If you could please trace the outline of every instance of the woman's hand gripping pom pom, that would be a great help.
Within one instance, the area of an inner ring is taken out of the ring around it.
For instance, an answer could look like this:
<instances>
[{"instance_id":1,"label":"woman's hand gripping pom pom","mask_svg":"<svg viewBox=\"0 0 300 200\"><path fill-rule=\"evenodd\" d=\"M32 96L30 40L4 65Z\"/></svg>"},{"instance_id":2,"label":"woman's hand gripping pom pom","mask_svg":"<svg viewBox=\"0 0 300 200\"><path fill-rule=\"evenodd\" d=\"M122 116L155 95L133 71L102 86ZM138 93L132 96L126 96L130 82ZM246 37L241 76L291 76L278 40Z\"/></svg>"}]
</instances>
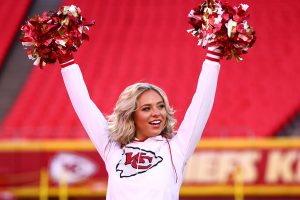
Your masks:
<instances>
[{"instance_id":1,"label":"woman's hand gripping pom pom","mask_svg":"<svg viewBox=\"0 0 300 200\"><path fill-rule=\"evenodd\" d=\"M95 24L94 20L92 21L87 21L81 16L81 12L80 8L73 5L67 6L60 7L58 11L54 12L50 11L42 13L43 14L31 18L21 27L22 35L20 38L20 40L26 51L29 58L35 60L33 64L41 68L45 67L48 63L55 63L58 58L66 58L73 54L71 52L76 52L83 42L85 40L90 39L86 33L89 29L89 25L90 26Z\"/></svg>"},{"instance_id":2,"label":"woman's hand gripping pom pom","mask_svg":"<svg viewBox=\"0 0 300 200\"><path fill-rule=\"evenodd\" d=\"M219 1L211 0L206 0L198 6L192 10L190 12L188 16L189 22L193 27L193 29L188 30L192 35L198 38L198 45L201 45L204 49L208 44L211 46L217 46L222 47L224 57L230 60L233 56L238 61L243 60L241 55L247 53L249 48L251 48L255 42L256 38L254 29L248 25L247 19L250 17L247 11L248 5L244 4L240 4L238 7L234 6L230 6L227 2L223 3Z\"/></svg>"}]
</instances>

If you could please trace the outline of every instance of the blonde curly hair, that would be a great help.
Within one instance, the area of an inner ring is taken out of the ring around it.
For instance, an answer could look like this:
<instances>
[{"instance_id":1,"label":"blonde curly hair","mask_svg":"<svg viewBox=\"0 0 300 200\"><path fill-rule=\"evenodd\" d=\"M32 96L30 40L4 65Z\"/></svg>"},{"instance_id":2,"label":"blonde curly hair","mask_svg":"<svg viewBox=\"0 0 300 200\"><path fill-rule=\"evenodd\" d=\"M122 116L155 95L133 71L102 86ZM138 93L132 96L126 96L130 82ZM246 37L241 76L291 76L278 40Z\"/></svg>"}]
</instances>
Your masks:
<instances>
[{"instance_id":1,"label":"blonde curly hair","mask_svg":"<svg viewBox=\"0 0 300 200\"><path fill-rule=\"evenodd\" d=\"M170 107L168 99L166 93L160 88L152 84L146 83L135 83L135 84L128 86L120 95L112 114L108 116L108 127L110 135L110 139L114 141L118 142L122 145L126 145L134 140L136 134L135 123L134 125L133 115L137 108L137 102L139 98L143 93L147 91L152 90L156 91L162 98L165 105L167 115L166 118L165 127L162 131L160 135L169 139L173 137L174 133L174 128L176 121L174 118L174 110Z\"/></svg>"}]
</instances>

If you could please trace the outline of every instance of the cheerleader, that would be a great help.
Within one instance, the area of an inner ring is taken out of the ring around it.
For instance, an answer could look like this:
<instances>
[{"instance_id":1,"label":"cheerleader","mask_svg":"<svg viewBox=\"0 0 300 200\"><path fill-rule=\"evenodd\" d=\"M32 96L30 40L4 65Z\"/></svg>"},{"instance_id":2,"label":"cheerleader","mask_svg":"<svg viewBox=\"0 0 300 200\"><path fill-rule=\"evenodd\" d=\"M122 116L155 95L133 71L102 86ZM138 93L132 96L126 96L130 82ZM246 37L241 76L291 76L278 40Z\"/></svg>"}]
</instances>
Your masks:
<instances>
[{"instance_id":1,"label":"cheerleader","mask_svg":"<svg viewBox=\"0 0 300 200\"><path fill-rule=\"evenodd\" d=\"M112 114L106 118L93 102L90 97L79 66L75 62L71 55L58 58L62 68L61 71L66 88L73 106L78 116L88 135L104 162L108 173L108 183L106 197L107 200L154 200L174 200L179 199L179 193L183 178L184 171L186 164L196 147L201 137L204 128L212 109L220 67L219 61L222 56L222 51L218 48L209 46L206 58L203 63L196 90L182 122L176 134L173 129L176 121L173 116L174 112L170 106L167 96L162 89L154 85L147 83L138 83L128 86L120 95Z\"/></svg>"}]
</instances>

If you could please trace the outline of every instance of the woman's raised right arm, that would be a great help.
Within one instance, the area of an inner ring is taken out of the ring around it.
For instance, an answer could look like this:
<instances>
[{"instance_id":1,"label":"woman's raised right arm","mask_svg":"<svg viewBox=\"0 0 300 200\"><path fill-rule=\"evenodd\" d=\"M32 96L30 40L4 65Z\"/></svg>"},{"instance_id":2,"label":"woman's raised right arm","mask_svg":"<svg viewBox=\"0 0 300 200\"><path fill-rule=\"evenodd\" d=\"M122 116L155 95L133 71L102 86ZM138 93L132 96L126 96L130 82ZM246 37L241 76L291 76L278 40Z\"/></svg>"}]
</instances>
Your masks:
<instances>
[{"instance_id":1,"label":"woman's raised right arm","mask_svg":"<svg viewBox=\"0 0 300 200\"><path fill-rule=\"evenodd\" d=\"M109 133L107 127L107 121L103 115L94 103L90 98L88 91L86 86L80 69L77 64L72 64L68 66L61 69L62 76L70 99L75 111L93 144L94 144L97 150L100 154L103 160L108 156L106 151L113 147L110 146Z\"/></svg>"}]
</instances>

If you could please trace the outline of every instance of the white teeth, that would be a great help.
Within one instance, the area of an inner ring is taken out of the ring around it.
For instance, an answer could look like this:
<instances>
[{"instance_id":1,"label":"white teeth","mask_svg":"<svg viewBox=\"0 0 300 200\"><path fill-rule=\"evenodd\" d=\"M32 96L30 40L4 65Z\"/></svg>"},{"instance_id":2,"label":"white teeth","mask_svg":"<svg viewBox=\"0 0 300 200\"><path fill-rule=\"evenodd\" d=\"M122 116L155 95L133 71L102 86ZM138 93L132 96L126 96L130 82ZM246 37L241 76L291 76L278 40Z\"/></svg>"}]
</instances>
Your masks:
<instances>
[{"instance_id":1,"label":"white teeth","mask_svg":"<svg viewBox=\"0 0 300 200\"><path fill-rule=\"evenodd\" d=\"M160 120L156 120L149 123L152 124L156 124L154 125L159 124L162 122Z\"/></svg>"}]
</instances>

